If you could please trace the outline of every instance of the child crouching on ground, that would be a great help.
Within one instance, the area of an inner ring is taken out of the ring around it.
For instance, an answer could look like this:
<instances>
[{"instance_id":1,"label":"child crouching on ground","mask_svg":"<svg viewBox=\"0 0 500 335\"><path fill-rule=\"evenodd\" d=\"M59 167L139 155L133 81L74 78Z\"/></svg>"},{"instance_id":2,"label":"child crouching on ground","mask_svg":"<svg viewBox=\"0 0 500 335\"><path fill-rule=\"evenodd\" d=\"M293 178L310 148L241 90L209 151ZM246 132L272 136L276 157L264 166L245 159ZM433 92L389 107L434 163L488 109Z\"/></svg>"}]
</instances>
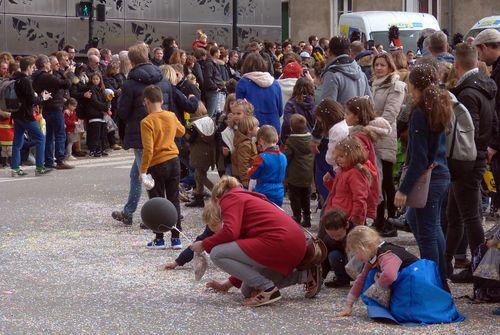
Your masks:
<instances>
[{"instance_id":1,"label":"child crouching on ground","mask_svg":"<svg viewBox=\"0 0 500 335\"><path fill-rule=\"evenodd\" d=\"M148 190L148 195L150 199L156 197L165 197L176 207L178 214L177 229L181 230L180 216L179 193L180 172L179 151L174 138L182 137L185 133L185 129L179 121L174 113L162 110L161 108L163 101L161 89L153 85L146 87L143 94L144 98L144 102L148 115L141 122L141 137L143 148L142 158L140 170L142 179ZM153 241L148 243L147 247L151 249L166 249L163 233L156 232L156 237ZM181 249L182 245L178 231L172 229L171 245L173 249ZM148 181L151 177L154 181L153 185Z\"/></svg>"},{"instance_id":2,"label":"child crouching on ground","mask_svg":"<svg viewBox=\"0 0 500 335\"><path fill-rule=\"evenodd\" d=\"M186 207L204 207L204 189L205 185L210 191L213 187L213 183L208 179L207 174L209 168L215 164L215 124L212 118L209 117L206 109L202 102L200 102L195 116L190 119L191 125L187 130L186 138L190 146L189 162L191 167L195 169L195 176L196 186L193 194L194 198L190 203L186 204Z\"/></svg>"},{"instance_id":3,"label":"child crouching on ground","mask_svg":"<svg viewBox=\"0 0 500 335\"><path fill-rule=\"evenodd\" d=\"M346 253L346 242L347 234L354 228L353 224L347 221L345 214L341 209L334 209L325 213L320 220L320 228L317 236L325 243L328 251L328 256L323 263L323 278L326 278L329 271L333 271L335 275L334 279L325 283L325 286L330 288L349 287L351 279L345 268L348 262L348 257Z\"/></svg>"},{"instance_id":4,"label":"child crouching on ground","mask_svg":"<svg viewBox=\"0 0 500 335\"><path fill-rule=\"evenodd\" d=\"M311 186L313 179L314 157L310 149L310 143L312 139L312 135L308 131L308 127L306 118L299 114L293 114L290 119L290 123L291 133L286 141L284 153L287 158L287 166L286 179L291 207L294 220L306 228L311 227L311 213L310 209L311 191Z\"/></svg>"},{"instance_id":5,"label":"child crouching on ground","mask_svg":"<svg viewBox=\"0 0 500 335\"><path fill-rule=\"evenodd\" d=\"M458 313L455 306L450 293L444 290L442 284L436 264L432 261L419 259L399 246L383 241L375 230L366 226L357 226L347 235L347 253L351 254L364 263L363 270L356 280L348 295L345 309L338 316L351 316L353 304L360 296L367 306L369 318L386 319L405 325L447 323L463 321L464 317Z\"/></svg>"},{"instance_id":6,"label":"child crouching on ground","mask_svg":"<svg viewBox=\"0 0 500 335\"><path fill-rule=\"evenodd\" d=\"M234 151L231 155L232 169L233 176L238 179L241 184L246 188L248 188L249 184L248 170L252 165L257 155L257 149L253 139L257 134L259 127L259 122L254 116L244 116L238 123L238 128L235 132L234 137Z\"/></svg>"},{"instance_id":7,"label":"child crouching on ground","mask_svg":"<svg viewBox=\"0 0 500 335\"><path fill-rule=\"evenodd\" d=\"M248 170L247 174L250 179L256 180L256 185L253 191L266 195L267 198L278 206L282 207L284 195L284 188L283 184L286 174L287 160L285 155L280 152L278 145L278 134L275 128L269 125L265 125L258 130L257 137L258 148L261 152L254 161L252 167Z\"/></svg>"}]
</instances>

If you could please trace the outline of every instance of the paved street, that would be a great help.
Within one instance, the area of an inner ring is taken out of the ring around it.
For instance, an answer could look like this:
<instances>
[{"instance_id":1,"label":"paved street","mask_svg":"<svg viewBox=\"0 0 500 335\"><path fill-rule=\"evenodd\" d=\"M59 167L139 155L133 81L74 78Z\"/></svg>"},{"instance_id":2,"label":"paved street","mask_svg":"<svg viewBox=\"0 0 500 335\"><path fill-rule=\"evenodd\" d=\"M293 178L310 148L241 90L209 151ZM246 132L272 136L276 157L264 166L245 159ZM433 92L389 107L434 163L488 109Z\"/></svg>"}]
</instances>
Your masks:
<instances>
[{"instance_id":1,"label":"paved street","mask_svg":"<svg viewBox=\"0 0 500 335\"><path fill-rule=\"evenodd\" d=\"M122 151L102 159L85 159L77 161L75 170L56 171L46 177L34 178L32 168L29 177L14 180L8 176L9 170L0 170L0 334L250 334L499 334L498 318L491 315L492 305L471 305L467 299L457 299L458 309L469 318L465 323L414 328L386 325L369 321L363 304L358 304L351 319L337 319L332 316L341 309L347 290L324 289L314 300L304 300L301 286L282 290L283 299L273 306L251 309L240 306L241 297L235 289L225 296L205 292L204 283L210 278L224 279L224 274L211 267L201 282L195 282L191 265L169 272L161 271L160 266L176 257L176 251L149 251L144 247L153 234L138 228L139 215L133 227L124 227L112 220L110 214L113 209L120 209L127 197L131 154ZM185 233L194 237L203 230L200 210L189 210L182 206ZM415 251L415 244L410 234L403 233L396 241ZM471 293L470 286L454 285L452 289L456 298Z\"/></svg>"}]
</instances>

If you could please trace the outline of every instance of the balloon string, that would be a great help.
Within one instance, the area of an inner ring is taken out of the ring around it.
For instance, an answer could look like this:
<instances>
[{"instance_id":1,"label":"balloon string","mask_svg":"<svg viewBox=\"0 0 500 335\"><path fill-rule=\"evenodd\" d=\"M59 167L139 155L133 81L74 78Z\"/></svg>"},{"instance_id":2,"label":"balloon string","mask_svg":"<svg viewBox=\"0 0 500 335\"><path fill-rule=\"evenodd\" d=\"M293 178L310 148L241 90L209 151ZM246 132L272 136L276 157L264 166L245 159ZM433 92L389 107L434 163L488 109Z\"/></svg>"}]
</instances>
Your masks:
<instances>
[{"instance_id":1,"label":"balloon string","mask_svg":"<svg viewBox=\"0 0 500 335\"><path fill-rule=\"evenodd\" d=\"M186 239L190 241L192 242L190 243L192 243L196 242L190 238L185 234L181 231L175 227L174 227L171 229L176 231ZM208 256L209 255L205 252L207 251L203 251L202 255L203 254L204 254Z\"/></svg>"}]
</instances>

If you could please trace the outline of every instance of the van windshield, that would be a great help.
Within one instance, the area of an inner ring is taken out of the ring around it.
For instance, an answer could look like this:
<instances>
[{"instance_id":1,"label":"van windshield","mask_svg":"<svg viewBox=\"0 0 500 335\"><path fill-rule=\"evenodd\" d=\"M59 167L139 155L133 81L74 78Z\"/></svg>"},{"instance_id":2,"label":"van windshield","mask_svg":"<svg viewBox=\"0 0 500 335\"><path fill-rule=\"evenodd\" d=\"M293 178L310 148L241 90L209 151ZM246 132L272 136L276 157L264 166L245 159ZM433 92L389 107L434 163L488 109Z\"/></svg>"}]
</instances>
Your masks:
<instances>
[{"instance_id":1,"label":"van windshield","mask_svg":"<svg viewBox=\"0 0 500 335\"><path fill-rule=\"evenodd\" d=\"M467 34L465 38L472 37L474 37L475 38L479 33L488 28L477 28L475 29L471 29ZM500 27L495 27L497 28L492 28L500 31Z\"/></svg>"},{"instance_id":2,"label":"van windshield","mask_svg":"<svg viewBox=\"0 0 500 335\"><path fill-rule=\"evenodd\" d=\"M412 50L416 52L417 48L417 41L419 37L420 30L399 30L399 38L403 46L405 51ZM370 32L371 38L377 44L382 44L387 52L389 48L388 31L380 31L376 32Z\"/></svg>"}]
</instances>

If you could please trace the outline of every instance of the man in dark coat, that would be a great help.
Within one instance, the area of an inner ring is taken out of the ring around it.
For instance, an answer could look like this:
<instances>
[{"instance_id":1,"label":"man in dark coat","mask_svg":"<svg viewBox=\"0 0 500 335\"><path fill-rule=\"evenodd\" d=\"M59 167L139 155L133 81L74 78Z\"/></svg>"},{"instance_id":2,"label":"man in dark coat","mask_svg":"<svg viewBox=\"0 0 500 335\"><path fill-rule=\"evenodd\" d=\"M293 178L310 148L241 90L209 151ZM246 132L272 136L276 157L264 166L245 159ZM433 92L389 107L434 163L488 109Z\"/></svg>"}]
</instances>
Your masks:
<instances>
[{"instance_id":1,"label":"man in dark coat","mask_svg":"<svg viewBox=\"0 0 500 335\"><path fill-rule=\"evenodd\" d=\"M448 265L448 274L453 280L462 282L466 280L472 282L472 273L469 268L457 276L453 276L453 268L451 264L453 257L456 253L463 236L465 226L471 251L475 252L478 246L484 243L484 233L482 225L482 218L478 210L481 205L480 186L486 167L487 149L492 137L492 124L496 122L495 102L496 88L494 81L479 71L477 66L478 62L477 50L463 43L456 46L455 63L455 69L459 77L456 87L451 91L468 110L474 123L475 137L475 143L477 151L477 157L473 170L465 176L452 180L449 191L447 210L448 225L446 243L446 254Z\"/></svg>"},{"instance_id":2,"label":"man in dark coat","mask_svg":"<svg viewBox=\"0 0 500 335\"><path fill-rule=\"evenodd\" d=\"M55 167L58 169L71 169L72 167L64 162L65 156L65 144L66 138L63 109L64 105L65 92L70 88L71 84L70 80L66 79L74 68L70 67L66 72L65 71L62 78L51 73L51 65L48 57L44 55L40 55L36 61L37 71L32 75L33 83L33 87L39 96L45 90L52 94L52 98L42 103L43 114L46 124L45 166L49 168L54 167L54 156L55 154L56 163Z\"/></svg>"},{"instance_id":3,"label":"man in dark coat","mask_svg":"<svg viewBox=\"0 0 500 335\"><path fill-rule=\"evenodd\" d=\"M161 88L164 102L162 106L163 110L171 110L172 98L172 88L169 82L165 80L159 68L150 63L148 59L148 47L144 43L132 46L129 50L129 58L133 67L128 76L128 78L123 85L121 94L118 103L117 115L119 123L121 137L124 149L133 149L135 158L130 171L130 186L128 200L122 211L114 211L112 214L113 218L127 225L131 225L133 213L136 211L141 194L141 182L139 176L139 168L141 163L142 153L142 145L140 127L140 121L148 115L143 102L143 92L146 87L153 84Z\"/></svg>"}]
</instances>

